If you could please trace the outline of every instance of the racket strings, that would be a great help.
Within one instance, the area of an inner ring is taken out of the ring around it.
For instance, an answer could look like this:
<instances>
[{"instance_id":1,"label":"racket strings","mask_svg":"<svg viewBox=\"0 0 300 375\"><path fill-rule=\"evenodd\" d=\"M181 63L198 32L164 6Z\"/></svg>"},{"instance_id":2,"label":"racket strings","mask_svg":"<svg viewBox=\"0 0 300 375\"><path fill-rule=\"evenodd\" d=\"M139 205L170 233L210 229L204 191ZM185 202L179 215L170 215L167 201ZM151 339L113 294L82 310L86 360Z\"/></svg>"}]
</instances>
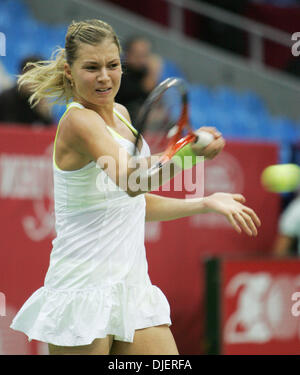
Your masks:
<instances>
[{"instance_id":1,"label":"racket strings","mask_svg":"<svg viewBox=\"0 0 300 375\"><path fill-rule=\"evenodd\" d=\"M161 95L160 94L159 100L153 103L152 107L148 114L145 125L146 131L150 136L152 138L150 147L152 152L156 154L169 148L170 144L176 143L180 138L180 133L182 130L184 122L185 122L187 109L184 111L181 99L177 90L174 88L168 90ZM180 129L178 129L178 124L180 124Z\"/></svg>"},{"instance_id":2,"label":"racket strings","mask_svg":"<svg viewBox=\"0 0 300 375\"><path fill-rule=\"evenodd\" d=\"M186 86L184 81L176 78L169 78L154 89L146 101L142 108L139 125L142 130L143 136L149 144L152 155L160 155L163 162L171 159L178 150L188 143L194 140L195 138L189 125L188 106L188 99Z\"/></svg>"}]
</instances>

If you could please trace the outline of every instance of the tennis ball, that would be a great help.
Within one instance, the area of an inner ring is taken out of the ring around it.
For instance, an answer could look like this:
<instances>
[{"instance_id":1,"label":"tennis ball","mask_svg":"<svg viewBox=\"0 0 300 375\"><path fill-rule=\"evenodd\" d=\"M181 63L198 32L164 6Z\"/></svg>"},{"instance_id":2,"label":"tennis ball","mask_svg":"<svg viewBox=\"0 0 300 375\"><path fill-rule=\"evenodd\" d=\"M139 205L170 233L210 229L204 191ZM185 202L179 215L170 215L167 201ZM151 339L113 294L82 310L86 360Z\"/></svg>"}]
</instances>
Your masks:
<instances>
[{"instance_id":1,"label":"tennis ball","mask_svg":"<svg viewBox=\"0 0 300 375\"><path fill-rule=\"evenodd\" d=\"M300 184L300 167L295 164L279 164L277 165L272 165L265 168L261 176L261 182L264 188L268 191L278 193L291 192L297 190Z\"/></svg>"}]
</instances>

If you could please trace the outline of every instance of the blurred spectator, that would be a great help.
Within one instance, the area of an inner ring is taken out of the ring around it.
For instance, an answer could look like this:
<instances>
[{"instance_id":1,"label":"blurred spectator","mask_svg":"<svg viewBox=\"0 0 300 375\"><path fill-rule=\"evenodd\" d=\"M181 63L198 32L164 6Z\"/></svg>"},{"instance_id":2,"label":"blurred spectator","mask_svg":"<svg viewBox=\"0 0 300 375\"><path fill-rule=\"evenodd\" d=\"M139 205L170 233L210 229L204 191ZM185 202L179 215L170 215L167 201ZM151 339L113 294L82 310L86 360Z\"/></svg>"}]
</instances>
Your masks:
<instances>
[{"instance_id":1,"label":"blurred spectator","mask_svg":"<svg viewBox=\"0 0 300 375\"><path fill-rule=\"evenodd\" d=\"M295 253L300 257L300 192L297 197L291 202L283 212L280 217L279 222L278 234L274 246L274 254L278 256L282 256L295 255Z\"/></svg>"},{"instance_id":2,"label":"blurred spectator","mask_svg":"<svg viewBox=\"0 0 300 375\"><path fill-rule=\"evenodd\" d=\"M45 102L41 102L32 109L28 101L31 93L28 87L22 87L20 91L16 83L13 87L3 91L0 95L0 122L11 123L17 123L35 125L42 125L42 126L55 124L51 115L49 105ZM20 67L20 71L21 73L28 62L35 62L42 59L37 56L30 56L22 61Z\"/></svg>"},{"instance_id":3,"label":"blurred spectator","mask_svg":"<svg viewBox=\"0 0 300 375\"><path fill-rule=\"evenodd\" d=\"M138 36L136 37L132 37L126 44L124 49L123 74L121 86L116 98L116 101L126 106L130 114L132 122L134 123L139 109L150 92L157 84L159 80L163 63L161 58L157 55L152 53L151 48L151 43L143 37Z\"/></svg>"}]
</instances>

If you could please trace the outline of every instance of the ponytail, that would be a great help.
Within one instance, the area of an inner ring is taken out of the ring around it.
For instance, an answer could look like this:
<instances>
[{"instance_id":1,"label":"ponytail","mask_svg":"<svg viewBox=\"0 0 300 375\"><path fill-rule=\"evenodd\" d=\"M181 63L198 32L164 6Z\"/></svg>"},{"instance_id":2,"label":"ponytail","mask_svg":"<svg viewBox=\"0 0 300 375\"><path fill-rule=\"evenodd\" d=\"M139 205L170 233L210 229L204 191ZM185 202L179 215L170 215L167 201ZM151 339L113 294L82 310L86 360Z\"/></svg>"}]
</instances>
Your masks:
<instances>
[{"instance_id":1,"label":"ponytail","mask_svg":"<svg viewBox=\"0 0 300 375\"><path fill-rule=\"evenodd\" d=\"M33 107L39 103L41 99L48 98L52 99L52 104L59 103L68 103L72 96L72 91L70 83L66 77L64 71L64 64L66 63L65 50L64 48L59 48L52 54L51 60L45 61L31 62L27 63L24 69L25 72L18 77L18 84L19 88L23 86L29 86L32 93L28 100L32 107Z\"/></svg>"}]
</instances>

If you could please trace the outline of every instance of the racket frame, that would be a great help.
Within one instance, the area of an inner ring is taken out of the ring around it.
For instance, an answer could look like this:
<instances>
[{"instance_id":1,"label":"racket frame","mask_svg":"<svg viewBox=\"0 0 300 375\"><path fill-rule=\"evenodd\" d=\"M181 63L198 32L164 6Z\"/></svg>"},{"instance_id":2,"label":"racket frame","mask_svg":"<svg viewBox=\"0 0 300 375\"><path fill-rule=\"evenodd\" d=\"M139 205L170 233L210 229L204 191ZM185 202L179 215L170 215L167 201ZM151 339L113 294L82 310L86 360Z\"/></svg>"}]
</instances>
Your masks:
<instances>
[{"instance_id":1,"label":"racket frame","mask_svg":"<svg viewBox=\"0 0 300 375\"><path fill-rule=\"evenodd\" d=\"M172 87L174 87L179 91L181 98L182 109L177 125L176 123L177 128L176 132L169 140L166 148L157 162L148 169L147 174L152 175L162 168L164 164L171 160L176 153L188 144L197 142L197 135L192 130L189 124L188 101L188 91L186 83L182 78L170 77L159 84L149 95L145 101L138 114L136 125L138 129L140 129L135 142L135 155L138 149L138 143L142 138L142 134L145 129L145 125L153 104L159 101L163 94ZM183 137L183 130L187 130L189 132Z\"/></svg>"}]
</instances>

